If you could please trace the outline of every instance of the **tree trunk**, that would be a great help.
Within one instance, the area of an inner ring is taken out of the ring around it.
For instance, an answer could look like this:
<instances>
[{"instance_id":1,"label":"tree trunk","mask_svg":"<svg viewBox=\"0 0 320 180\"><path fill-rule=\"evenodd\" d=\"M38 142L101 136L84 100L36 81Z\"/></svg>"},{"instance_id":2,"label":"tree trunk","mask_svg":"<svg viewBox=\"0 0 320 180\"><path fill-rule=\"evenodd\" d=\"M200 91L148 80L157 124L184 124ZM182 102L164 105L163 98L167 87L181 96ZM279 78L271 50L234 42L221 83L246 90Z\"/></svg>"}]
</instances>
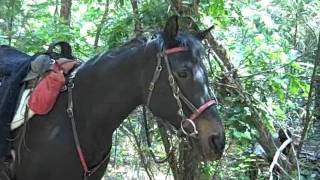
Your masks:
<instances>
[{"instance_id":1,"label":"tree trunk","mask_svg":"<svg viewBox=\"0 0 320 180\"><path fill-rule=\"evenodd\" d=\"M158 123L158 125L163 144L164 145L167 156L169 157L168 162L175 180L196 180L200 178L199 160L197 157L198 152L193 151L189 141L184 139L180 141L178 150L179 152L179 156L178 158L174 152L176 151L175 147L170 147L174 145L172 144L171 144L169 135L165 127L160 124L162 123ZM170 152L170 148L174 148L172 152Z\"/></svg>"},{"instance_id":2,"label":"tree trunk","mask_svg":"<svg viewBox=\"0 0 320 180\"><path fill-rule=\"evenodd\" d=\"M315 107L314 105L315 113L316 120L319 124L320 122L320 73L318 70L318 73L315 78Z\"/></svg>"},{"instance_id":3,"label":"tree trunk","mask_svg":"<svg viewBox=\"0 0 320 180\"><path fill-rule=\"evenodd\" d=\"M100 23L97 28L97 32L95 37L94 46L95 50L98 46L99 40L101 33L102 30L107 18L109 10L109 0L106 0L105 4L105 8L104 13L100 22Z\"/></svg>"},{"instance_id":4,"label":"tree trunk","mask_svg":"<svg viewBox=\"0 0 320 180\"><path fill-rule=\"evenodd\" d=\"M315 102L314 106L315 112L316 121L319 125L320 123L320 66L319 68L320 64L320 34L319 32L318 45L317 60L317 64L314 65L317 65L315 75L314 81L315 95Z\"/></svg>"},{"instance_id":5,"label":"tree trunk","mask_svg":"<svg viewBox=\"0 0 320 180\"><path fill-rule=\"evenodd\" d=\"M54 17L54 21L55 27L56 29L56 25L59 23L57 23L59 19L59 0L55 0L55 6Z\"/></svg>"},{"instance_id":6,"label":"tree trunk","mask_svg":"<svg viewBox=\"0 0 320 180\"><path fill-rule=\"evenodd\" d=\"M154 180L155 179L150 164L150 162L146 156L142 146L142 142L135 132L134 127L133 129L132 123L130 118L128 118L128 123L125 123L123 126L124 130L125 129L133 136L134 140L135 148L138 153L138 154L140 157L141 163L150 180Z\"/></svg>"},{"instance_id":7,"label":"tree trunk","mask_svg":"<svg viewBox=\"0 0 320 180\"><path fill-rule=\"evenodd\" d=\"M136 37L141 37L142 35L142 25L139 17L138 6L138 0L131 0L132 10L133 10L134 26L134 30Z\"/></svg>"},{"instance_id":8,"label":"tree trunk","mask_svg":"<svg viewBox=\"0 0 320 180\"><path fill-rule=\"evenodd\" d=\"M193 0L193 4L192 2L193 6L193 12L196 14L194 15L199 15L199 6L200 0Z\"/></svg>"},{"instance_id":9,"label":"tree trunk","mask_svg":"<svg viewBox=\"0 0 320 180\"><path fill-rule=\"evenodd\" d=\"M315 120L314 125L315 131L313 132L317 133L320 132L320 66L319 68L320 62L320 49L318 49L318 65L315 80L314 79L315 85L314 84L315 92L315 101L314 105L315 113ZM317 43L320 44L320 42ZM319 150L318 152L320 152ZM320 37L320 34L319 35Z\"/></svg>"},{"instance_id":10,"label":"tree trunk","mask_svg":"<svg viewBox=\"0 0 320 180\"><path fill-rule=\"evenodd\" d=\"M71 12L72 0L61 0L60 16L61 20L62 18L63 23L69 26L70 26L71 16Z\"/></svg>"},{"instance_id":11,"label":"tree trunk","mask_svg":"<svg viewBox=\"0 0 320 180\"><path fill-rule=\"evenodd\" d=\"M15 4L15 0L11 0L9 1L8 10L8 16L9 14L8 19L9 17L8 24L8 45L11 46L12 42L13 30L14 14L15 7L14 9Z\"/></svg>"},{"instance_id":12,"label":"tree trunk","mask_svg":"<svg viewBox=\"0 0 320 180\"><path fill-rule=\"evenodd\" d=\"M182 14L183 12L182 4L182 0L171 0L171 4L174 8L174 9L178 11L179 14Z\"/></svg>"},{"instance_id":13,"label":"tree trunk","mask_svg":"<svg viewBox=\"0 0 320 180\"><path fill-rule=\"evenodd\" d=\"M198 159L197 152L194 151L190 145L190 142L188 141L181 141L179 145L179 154L180 152L179 163L180 167L179 176L178 180L196 180L200 179L200 160Z\"/></svg>"},{"instance_id":14,"label":"tree trunk","mask_svg":"<svg viewBox=\"0 0 320 180\"><path fill-rule=\"evenodd\" d=\"M178 160L177 159L174 152L171 155L170 149L173 148L173 144L170 144L169 136L164 126L161 125L161 123L158 123L159 130L162 141L165 148L166 154L169 157L168 162L172 172L173 176L175 180L178 180L179 174Z\"/></svg>"}]
</instances>

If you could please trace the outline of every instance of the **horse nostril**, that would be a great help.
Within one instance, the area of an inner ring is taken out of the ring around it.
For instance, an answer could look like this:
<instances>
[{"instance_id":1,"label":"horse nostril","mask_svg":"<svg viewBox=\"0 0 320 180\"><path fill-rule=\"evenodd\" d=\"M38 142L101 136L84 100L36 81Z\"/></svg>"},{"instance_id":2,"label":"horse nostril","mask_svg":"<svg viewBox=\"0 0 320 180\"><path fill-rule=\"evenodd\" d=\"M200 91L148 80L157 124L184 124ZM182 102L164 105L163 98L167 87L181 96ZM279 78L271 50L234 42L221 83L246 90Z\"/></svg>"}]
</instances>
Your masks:
<instances>
[{"instance_id":1,"label":"horse nostril","mask_svg":"<svg viewBox=\"0 0 320 180\"><path fill-rule=\"evenodd\" d=\"M209 136L209 137L208 139L210 148L211 148L216 151L220 151L222 147L221 146L220 138L219 135L214 134L214 135Z\"/></svg>"},{"instance_id":2,"label":"horse nostril","mask_svg":"<svg viewBox=\"0 0 320 180\"><path fill-rule=\"evenodd\" d=\"M212 149L216 149L217 148L216 146L216 142L215 138L216 140L216 135L211 135L210 137L209 135L208 142L209 140L209 145Z\"/></svg>"}]
</instances>

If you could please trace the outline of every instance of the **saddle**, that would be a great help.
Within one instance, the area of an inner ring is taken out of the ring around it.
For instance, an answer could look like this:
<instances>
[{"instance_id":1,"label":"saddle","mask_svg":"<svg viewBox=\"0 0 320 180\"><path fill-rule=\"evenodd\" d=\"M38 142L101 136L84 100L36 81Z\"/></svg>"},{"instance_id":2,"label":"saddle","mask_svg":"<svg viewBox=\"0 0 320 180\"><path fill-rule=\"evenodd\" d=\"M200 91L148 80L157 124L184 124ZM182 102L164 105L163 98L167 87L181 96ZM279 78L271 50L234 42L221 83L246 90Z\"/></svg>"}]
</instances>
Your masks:
<instances>
[{"instance_id":1,"label":"saddle","mask_svg":"<svg viewBox=\"0 0 320 180\"><path fill-rule=\"evenodd\" d=\"M31 64L31 71L29 72L24 80L27 84L26 88L32 91L28 100L28 106L30 110L32 110L35 114L44 115L48 113L52 108L59 93L63 88L66 82L65 77L70 71L78 62L71 59L61 58L55 60L46 55L39 55Z\"/></svg>"},{"instance_id":2,"label":"saddle","mask_svg":"<svg viewBox=\"0 0 320 180\"><path fill-rule=\"evenodd\" d=\"M51 46L61 45L56 43L53 45L51 45L47 53L41 54L37 56L30 64L30 70L23 80L24 85L21 91L21 95L20 102L17 109L16 113L11 124L11 130L16 128L23 124L25 120L29 119L34 115L44 115L50 112L53 107L60 92L65 89L65 78L74 67L80 63L70 54L64 54L65 52L70 53L72 51L67 51L61 46L61 55L55 54L52 55L52 52L50 52ZM62 44L66 45L63 41ZM70 48L70 45L66 46Z\"/></svg>"}]
</instances>

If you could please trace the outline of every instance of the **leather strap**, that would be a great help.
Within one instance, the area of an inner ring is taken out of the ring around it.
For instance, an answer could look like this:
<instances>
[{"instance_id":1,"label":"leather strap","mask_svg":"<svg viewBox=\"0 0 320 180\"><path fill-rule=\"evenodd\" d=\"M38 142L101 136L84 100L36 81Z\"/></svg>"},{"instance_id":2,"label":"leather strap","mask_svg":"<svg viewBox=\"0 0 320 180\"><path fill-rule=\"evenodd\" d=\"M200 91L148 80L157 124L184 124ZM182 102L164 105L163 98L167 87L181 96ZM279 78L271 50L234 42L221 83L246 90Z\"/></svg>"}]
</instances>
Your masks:
<instances>
[{"instance_id":1,"label":"leather strap","mask_svg":"<svg viewBox=\"0 0 320 180\"><path fill-rule=\"evenodd\" d=\"M166 49L165 52L167 54L171 54L183 51L187 51L189 50L185 47L176 47L174 48Z\"/></svg>"},{"instance_id":2,"label":"leather strap","mask_svg":"<svg viewBox=\"0 0 320 180\"><path fill-rule=\"evenodd\" d=\"M197 119L199 115L212 106L217 104L216 100L212 100L214 99L210 100L204 104L202 105L195 111L193 113L190 117L189 119L193 121L195 121L196 117Z\"/></svg>"},{"instance_id":3,"label":"leather strap","mask_svg":"<svg viewBox=\"0 0 320 180\"><path fill-rule=\"evenodd\" d=\"M74 87L74 80L75 76L78 71L83 65L82 63L81 65L76 68L70 75L68 81L67 87L68 93L68 104L67 113L69 118L71 122L73 135L76 148L77 152L77 154L81 163L84 172L83 177L84 180L85 180L90 176L96 172L107 160L110 156L110 150L105 156L97 165L90 169L88 168L88 164L86 160L80 143L78 134L75 121L73 109L73 101L72 90Z\"/></svg>"}]
</instances>

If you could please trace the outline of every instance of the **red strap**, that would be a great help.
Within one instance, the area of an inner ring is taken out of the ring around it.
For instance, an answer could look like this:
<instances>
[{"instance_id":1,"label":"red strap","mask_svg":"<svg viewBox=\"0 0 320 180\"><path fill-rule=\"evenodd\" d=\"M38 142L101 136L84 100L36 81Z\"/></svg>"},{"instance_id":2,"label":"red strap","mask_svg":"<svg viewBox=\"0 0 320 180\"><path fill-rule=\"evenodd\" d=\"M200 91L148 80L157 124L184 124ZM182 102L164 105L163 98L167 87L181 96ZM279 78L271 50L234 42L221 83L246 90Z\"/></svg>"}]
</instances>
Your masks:
<instances>
[{"instance_id":1,"label":"red strap","mask_svg":"<svg viewBox=\"0 0 320 180\"><path fill-rule=\"evenodd\" d=\"M193 121L195 121L196 118L202 113L210 107L218 103L214 100L211 100L202 105L196 110L198 111L196 111L191 115L189 119Z\"/></svg>"},{"instance_id":2,"label":"red strap","mask_svg":"<svg viewBox=\"0 0 320 180\"><path fill-rule=\"evenodd\" d=\"M77 152L80 160L81 162L81 166L82 164L83 169L85 172L86 175L88 172L88 167L86 161L84 157L84 155L80 146L77 147Z\"/></svg>"},{"instance_id":3,"label":"red strap","mask_svg":"<svg viewBox=\"0 0 320 180\"><path fill-rule=\"evenodd\" d=\"M187 51L188 49L184 47L176 47L174 48L166 49L165 52L166 54L170 54L183 51Z\"/></svg>"}]
</instances>

